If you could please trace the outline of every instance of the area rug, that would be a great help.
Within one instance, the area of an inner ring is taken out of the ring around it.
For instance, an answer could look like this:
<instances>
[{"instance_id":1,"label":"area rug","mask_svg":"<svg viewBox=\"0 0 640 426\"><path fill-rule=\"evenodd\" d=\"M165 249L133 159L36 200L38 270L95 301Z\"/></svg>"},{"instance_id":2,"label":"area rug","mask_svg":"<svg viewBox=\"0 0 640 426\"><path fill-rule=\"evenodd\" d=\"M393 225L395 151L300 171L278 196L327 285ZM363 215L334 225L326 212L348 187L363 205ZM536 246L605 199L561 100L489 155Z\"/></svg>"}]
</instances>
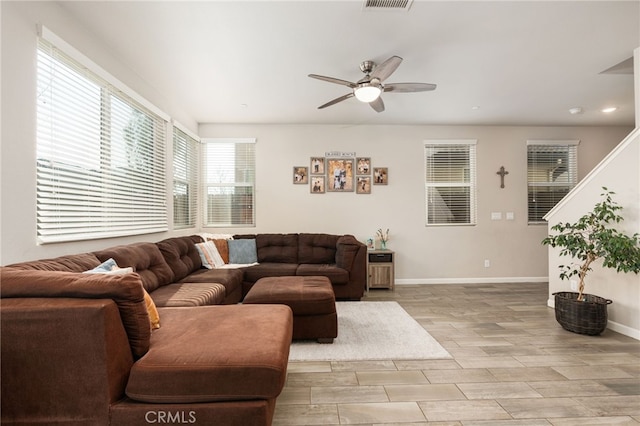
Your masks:
<instances>
[{"instance_id":1,"label":"area rug","mask_svg":"<svg viewBox=\"0 0 640 426\"><path fill-rule=\"evenodd\" d=\"M320 344L314 341L294 341L291 346L289 361L346 361L369 360L405 360L448 359L452 356L417 322L396 302L336 302L338 318L338 336L332 344Z\"/></svg>"}]
</instances>

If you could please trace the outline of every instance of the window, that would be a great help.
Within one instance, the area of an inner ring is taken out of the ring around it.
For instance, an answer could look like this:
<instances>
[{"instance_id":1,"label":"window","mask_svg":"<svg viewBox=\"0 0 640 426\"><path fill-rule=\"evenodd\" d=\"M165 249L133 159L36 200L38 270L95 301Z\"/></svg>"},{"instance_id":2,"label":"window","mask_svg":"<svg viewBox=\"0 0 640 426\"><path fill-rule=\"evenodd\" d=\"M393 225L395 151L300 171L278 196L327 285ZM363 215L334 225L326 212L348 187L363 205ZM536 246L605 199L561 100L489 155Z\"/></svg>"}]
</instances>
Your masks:
<instances>
[{"instance_id":1,"label":"window","mask_svg":"<svg viewBox=\"0 0 640 426\"><path fill-rule=\"evenodd\" d=\"M476 223L476 140L455 140L435 141L425 141L425 179L426 225L472 225Z\"/></svg>"},{"instance_id":2,"label":"window","mask_svg":"<svg viewBox=\"0 0 640 426\"><path fill-rule=\"evenodd\" d=\"M174 124L173 137L173 218L174 228L191 228L196 226L197 198L198 143L197 139L189 135Z\"/></svg>"},{"instance_id":3,"label":"window","mask_svg":"<svg viewBox=\"0 0 640 426\"><path fill-rule=\"evenodd\" d=\"M551 141L529 140L527 144L527 171L528 193L528 220L529 224L546 223L543 218L577 183L577 148L579 141Z\"/></svg>"},{"instance_id":4,"label":"window","mask_svg":"<svg viewBox=\"0 0 640 426\"><path fill-rule=\"evenodd\" d=\"M255 201L255 139L204 139L204 154L205 198L206 196L204 226L218 227L255 226L255 221L254 209Z\"/></svg>"},{"instance_id":5,"label":"window","mask_svg":"<svg viewBox=\"0 0 640 426\"><path fill-rule=\"evenodd\" d=\"M39 40L37 60L37 236L40 243L82 240L149 233L167 230L165 167L165 136L166 120L150 110L44 39Z\"/></svg>"}]
</instances>

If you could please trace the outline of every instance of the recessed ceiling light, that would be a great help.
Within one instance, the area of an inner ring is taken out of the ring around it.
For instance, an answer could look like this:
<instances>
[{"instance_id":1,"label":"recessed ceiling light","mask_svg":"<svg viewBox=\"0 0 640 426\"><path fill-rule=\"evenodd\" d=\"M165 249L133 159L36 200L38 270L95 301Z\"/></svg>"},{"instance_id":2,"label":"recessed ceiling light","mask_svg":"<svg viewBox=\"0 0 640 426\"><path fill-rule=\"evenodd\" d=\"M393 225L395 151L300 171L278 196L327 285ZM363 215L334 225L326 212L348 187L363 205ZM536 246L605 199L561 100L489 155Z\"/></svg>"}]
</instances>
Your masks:
<instances>
[{"instance_id":1,"label":"recessed ceiling light","mask_svg":"<svg viewBox=\"0 0 640 426\"><path fill-rule=\"evenodd\" d=\"M569 109L569 112L574 115L578 114L582 114L583 110L581 107L574 107Z\"/></svg>"},{"instance_id":2,"label":"recessed ceiling light","mask_svg":"<svg viewBox=\"0 0 640 426\"><path fill-rule=\"evenodd\" d=\"M474 110L479 110L480 108L480 106L479 106L475 105L477 106L472 106L471 109Z\"/></svg>"},{"instance_id":3,"label":"recessed ceiling light","mask_svg":"<svg viewBox=\"0 0 640 426\"><path fill-rule=\"evenodd\" d=\"M617 107L607 107L600 110L604 113L611 113L617 110Z\"/></svg>"},{"instance_id":4,"label":"recessed ceiling light","mask_svg":"<svg viewBox=\"0 0 640 426\"><path fill-rule=\"evenodd\" d=\"M248 106L248 104L244 103L240 104L240 107L243 108L247 108Z\"/></svg>"}]
</instances>

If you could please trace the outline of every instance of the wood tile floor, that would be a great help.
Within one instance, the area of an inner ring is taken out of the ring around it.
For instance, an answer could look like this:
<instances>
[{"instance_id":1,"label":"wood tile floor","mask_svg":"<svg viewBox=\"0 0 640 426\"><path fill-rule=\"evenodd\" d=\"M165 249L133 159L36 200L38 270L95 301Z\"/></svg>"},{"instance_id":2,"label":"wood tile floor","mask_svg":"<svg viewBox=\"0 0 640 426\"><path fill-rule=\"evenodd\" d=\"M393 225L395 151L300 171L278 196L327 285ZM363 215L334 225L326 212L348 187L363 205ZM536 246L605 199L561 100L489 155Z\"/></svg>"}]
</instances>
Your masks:
<instances>
[{"instance_id":1,"label":"wood tile floor","mask_svg":"<svg viewBox=\"0 0 640 426\"><path fill-rule=\"evenodd\" d=\"M564 331L555 321L553 310L547 307L547 285L542 283L527 284L463 285L401 285L393 292L386 290L372 290L364 300L396 300L454 356L452 360L339 362L290 362L287 384L276 405L274 425L434 425L532 425L640 425L640 341L607 330L599 337L584 336Z\"/></svg>"}]
</instances>

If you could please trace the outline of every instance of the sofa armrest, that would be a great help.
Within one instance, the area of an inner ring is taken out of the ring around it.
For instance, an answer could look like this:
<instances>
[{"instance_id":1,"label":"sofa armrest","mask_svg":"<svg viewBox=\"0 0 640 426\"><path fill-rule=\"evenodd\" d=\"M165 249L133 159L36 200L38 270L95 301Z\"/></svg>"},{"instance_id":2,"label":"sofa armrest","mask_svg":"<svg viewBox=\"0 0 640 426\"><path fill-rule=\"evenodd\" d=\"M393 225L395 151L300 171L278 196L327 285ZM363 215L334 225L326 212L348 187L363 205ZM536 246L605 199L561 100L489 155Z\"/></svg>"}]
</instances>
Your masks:
<instances>
[{"instance_id":1,"label":"sofa armrest","mask_svg":"<svg viewBox=\"0 0 640 426\"><path fill-rule=\"evenodd\" d=\"M53 298L10 298L0 299L1 353L1 423L38 422L52 424L68 422L70 418L82 424L108 424L109 405L122 398L133 359L117 305L109 299Z\"/></svg>"},{"instance_id":2,"label":"sofa armrest","mask_svg":"<svg viewBox=\"0 0 640 426\"><path fill-rule=\"evenodd\" d=\"M337 240L336 247L336 258L335 262L338 267L351 271L356 264L361 251L366 252L366 246L351 235L344 235Z\"/></svg>"},{"instance_id":3,"label":"sofa armrest","mask_svg":"<svg viewBox=\"0 0 640 426\"><path fill-rule=\"evenodd\" d=\"M69 298L92 299L112 299L116 304L120 312L121 319L126 331L134 357L140 357L148 351L151 334L151 327L140 276L134 273L117 275L101 274L88 274L40 270L21 270L8 267L0 267L0 274L2 285L0 289L0 298Z\"/></svg>"},{"instance_id":4,"label":"sofa armrest","mask_svg":"<svg viewBox=\"0 0 640 426\"><path fill-rule=\"evenodd\" d=\"M349 274L349 283L345 286L334 287L337 299L358 300L363 296L366 287L367 273L366 269L367 250L366 245L360 242L353 235L344 235L339 238L336 245L336 266L347 270Z\"/></svg>"}]
</instances>

